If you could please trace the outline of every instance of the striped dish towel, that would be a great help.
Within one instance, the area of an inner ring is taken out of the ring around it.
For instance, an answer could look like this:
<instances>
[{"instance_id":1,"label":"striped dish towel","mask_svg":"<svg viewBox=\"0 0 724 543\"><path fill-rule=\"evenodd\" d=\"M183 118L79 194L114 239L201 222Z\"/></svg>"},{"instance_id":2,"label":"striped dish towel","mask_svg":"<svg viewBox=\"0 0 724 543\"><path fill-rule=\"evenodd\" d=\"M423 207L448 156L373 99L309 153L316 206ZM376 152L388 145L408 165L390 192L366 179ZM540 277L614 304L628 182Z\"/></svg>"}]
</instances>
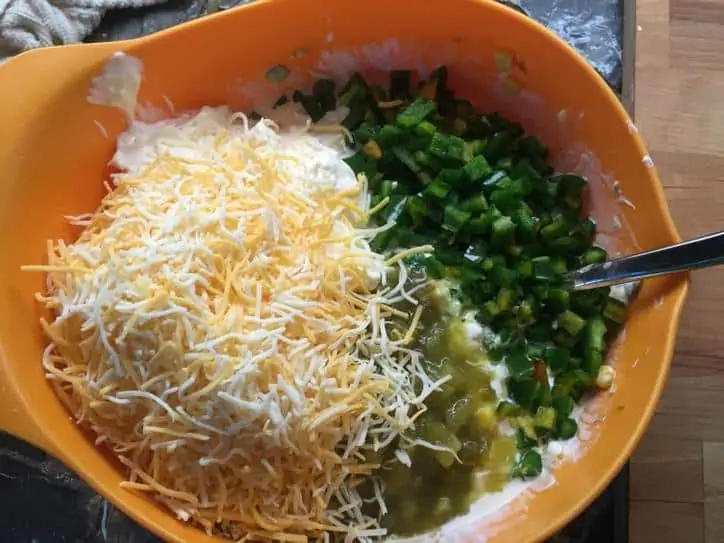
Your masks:
<instances>
[{"instance_id":1,"label":"striped dish towel","mask_svg":"<svg viewBox=\"0 0 724 543\"><path fill-rule=\"evenodd\" d=\"M106 11L110 9L142 7L163 2L167 0L0 0L0 62L16 54L33 48L67 44L80 42L97 27Z\"/></svg>"}]
</instances>

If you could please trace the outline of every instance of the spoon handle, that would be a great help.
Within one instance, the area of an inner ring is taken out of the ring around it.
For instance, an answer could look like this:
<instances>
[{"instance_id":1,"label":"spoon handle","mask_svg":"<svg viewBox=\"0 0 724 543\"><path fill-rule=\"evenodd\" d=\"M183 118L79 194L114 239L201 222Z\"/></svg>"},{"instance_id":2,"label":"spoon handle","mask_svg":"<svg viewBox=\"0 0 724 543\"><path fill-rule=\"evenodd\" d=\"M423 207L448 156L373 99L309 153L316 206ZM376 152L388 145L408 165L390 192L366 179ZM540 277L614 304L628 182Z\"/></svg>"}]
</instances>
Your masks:
<instances>
[{"instance_id":1,"label":"spoon handle","mask_svg":"<svg viewBox=\"0 0 724 543\"><path fill-rule=\"evenodd\" d=\"M724 232L719 232L674 245L628 256L598 264L589 265L570 273L568 277L573 283L573 290L584 290L624 283L656 276L724 264Z\"/></svg>"}]
</instances>

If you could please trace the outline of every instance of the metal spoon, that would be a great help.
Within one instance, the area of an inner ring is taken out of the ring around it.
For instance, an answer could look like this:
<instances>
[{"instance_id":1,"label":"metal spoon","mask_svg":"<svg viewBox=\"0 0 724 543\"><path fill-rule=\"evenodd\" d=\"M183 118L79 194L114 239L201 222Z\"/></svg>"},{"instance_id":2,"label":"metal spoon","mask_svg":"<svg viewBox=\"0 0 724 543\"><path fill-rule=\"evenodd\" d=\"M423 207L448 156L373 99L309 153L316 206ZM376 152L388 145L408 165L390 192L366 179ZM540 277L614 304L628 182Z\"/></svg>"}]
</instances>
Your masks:
<instances>
[{"instance_id":1,"label":"metal spoon","mask_svg":"<svg viewBox=\"0 0 724 543\"><path fill-rule=\"evenodd\" d=\"M724 264L724 232L719 232L678 244L628 256L597 264L589 265L569 273L567 277L572 283L573 290L585 290L630 282L651 277L697 269Z\"/></svg>"}]
</instances>

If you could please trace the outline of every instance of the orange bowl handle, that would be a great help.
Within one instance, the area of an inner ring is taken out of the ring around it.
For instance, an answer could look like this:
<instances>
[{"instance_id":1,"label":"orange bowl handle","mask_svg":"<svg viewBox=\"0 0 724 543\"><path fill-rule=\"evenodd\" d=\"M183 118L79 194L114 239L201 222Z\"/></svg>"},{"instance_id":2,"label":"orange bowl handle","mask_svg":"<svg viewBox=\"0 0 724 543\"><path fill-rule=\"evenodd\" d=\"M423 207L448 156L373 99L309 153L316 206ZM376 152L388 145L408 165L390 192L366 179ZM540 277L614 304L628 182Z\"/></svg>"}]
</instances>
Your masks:
<instances>
[{"instance_id":1,"label":"orange bowl handle","mask_svg":"<svg viewBox=\"0 0 724 543\"><path fill-rule=\"evenodd\" d=\"M113 42L93 44L82 44L34 49L14 57L0 65L0 101L4 125L12 128L20 127L45 107L57 100L58 96L80 77L87 78L88 74L94 74L115 51L123 51L133 40L122 42ZM1 138L0 143L1 147L7 147L5 140L10 138Z\"/></svg>"},{"instance_id":2,"label":"orange bowl handle","mask_svg":"<svg viewBox=\"0 0 724 543\"><path fill-rule=\"evenodd\" d=\"M37 122L41 112L52 106L59 93L67 92L80 81L85 82L98 70L113 52L124 49L129 44L121 42L44 48L33 50L15 57L0 66L0 108L4 130L0 138L0 163L11 172L17 167L23 153L21 150L28 127ZM4 359L0 349L0 429L28 442L55 456L62 456L62 452L39 423L40 417L33 417L33 409L43 408L33 403L38 401L30 392L21 390L8 370L10 361Z\"/></svg>"},{"instance_id":3,"label":"orange bowl handle","mask_svg":"<svg viewBox=\"0 0 724 543\"><path fill-rule=\"evenodd\" d=\"M37 424L31 414L32 407L25 402L12 382L8 379L2 360L0 360L0 429L33 445L52 455L57 457L59 452L56 446L44 431Z\"/></svg>"}]
</instances>

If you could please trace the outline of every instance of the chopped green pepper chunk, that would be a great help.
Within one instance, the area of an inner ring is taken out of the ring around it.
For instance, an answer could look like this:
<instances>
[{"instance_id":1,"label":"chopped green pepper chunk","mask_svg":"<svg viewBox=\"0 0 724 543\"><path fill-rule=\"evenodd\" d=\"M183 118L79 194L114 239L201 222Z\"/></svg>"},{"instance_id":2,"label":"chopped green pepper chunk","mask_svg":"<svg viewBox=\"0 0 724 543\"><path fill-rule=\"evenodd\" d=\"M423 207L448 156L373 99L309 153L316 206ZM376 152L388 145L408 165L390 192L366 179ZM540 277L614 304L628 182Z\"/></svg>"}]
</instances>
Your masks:
<instances>
[{"instance_id":1,"label":"chopped green pepper chunk","mask_svg":"<svg viewBox=\"0 0 724 543\"><path fill-rule=\"evenodd\" d=\"M570 226L565 217L559 215L553 219L553 221L543 227L540 232L541 237L545 240L551 240L551 239L566 235L570 231Z\"/></svg>"},{"instance_id":2,"label":"chopped green pepper chunk","mask_svg":"<svg viewBox=\"0 0 724 543\"><path fill-rule=\"evenodd\" d=\"M502 265L495 265L489 272L489 278L496 286L506 288L513 288L517 280L517 273L514 269L508 268Z\"/></svg>"},{"instance_id":3,"label":"chopped green pepper chunk","mask_svg":"<svg viewBox=\"0 0 724 543\"><path fill-rule=\"evenodd\" d=\"M520 407L510 402L506 401L500 401L495 411L501 416L506 418L511 417L518 416L520 413Z\"/></svg>"},{"instance_id":4,"label":"chopped green pepper chunk","mask_svg":"<svg viewBox=\"0 0 724 543\"><path fill-rule=\"evenodd\" d=\"M511 309L516 295L512 289L508 288L501 288L498 292L497 301L498 305L502 311L507 311Z\"/></svg>"},{"instance_id":5,"label":"chopped green pepper chunk","mask_svg":"<svg viewBox=\"0 0 724 543\"><path fill-rule=\"evenodd\" d=\"M464 209L473 213L482 213L488 209L488 203L484 195L485 194L480 193L464 201L461 205Z\"/></svg>"},{"instance_id":6,"label":"chopped green pepper chunk","mask_svg":"<svg viewBox=\"0 0 724 543\"><path fill-rule=\"evenodd\" d=\"M403 132L398 126L387 124L382 126L379 132L378 139L378 143L384 148L392 148L400 143L403 137Z\"/></svg>"},{"instance_id":7,"label":"chopped green pepper chunk","mask_svg":"<svg viewBox=\"0 0 724 543\"><path fill-rule=\"evenodd\" d=\"M568 291L562 288L552 287L548 289L548 295L545 303L555 311L560 312L566 310L570 304L570 295Z\"/></svg>"},{"instance_id":8,"label":"chopped green pepper chunk","mask_svg":"<svg viewBox=\"0 0 724 543\"><path fill-rule=\"evenodd\" d=\"M543 256L541 257L536 257L532 259L533 269L533 274L536 279L549 282L557 280L559 276L552 263L550 257Z\"/></svg>"},{"instance_id":9,"label":"chopped green pepper chunk","mask_svg":"<svg viewBox=\"0 0 724 543\"><path fill-rule=\"evenodd\" d=\"M603 311L604 318L617 324L622 324L625 320L627 308L625 304L615 298L609 297L604 306Z\"/></svg>"},{"instance_id":10,"label":"chopped green pepper chunk","mask_svg":"<svg viewBox=\"0 0 724 543\"><path fill-rule=\"evenodd\" d=\"M423 121L415 126L415 131L418 135L422 136L426 136L431 138L435 134L437 130L436 126L432 123L428 121Z\"/></svg>"},{"instance_id":11,"label":"chopped green pepper chunk","mask_svg":"<svg viewBox=\"0 0 724 543\"><path fill-rule=\"evenodd\" d=\"M312 91L315 98L324 112L327 112L335 109L337 100L335 92L335 86L334 81L327 79L322 79L315 82Z\"/></svg>"},{"instance_id":12,"label":"chopped green pepper chunk","mask_svg":"<svg viewBox=\"0 0 724 543\"><path fill-rule=\"evenodd\" d=\"M514 352L505 357L505 363L509 371L510 375L516 378L526 377L533 374L533 365L525 354L521 352Z\"/></svg>"},{"instance_id":13,"label":"chopped green pepper chunk","mask_svg":"<svg viewBox=\"0 0 724 543\"><path fill-rule=\"evenodd\" d=\"M580 195L580 194L587 183L584 177L571 174L564 174L553 176L552 181L557 184L559 190L559 194L568 195Z\"/></svg>"},{"instance_id":14,"label":"chopped green pepper chunk","mask_svg":"<svg viewBox=\"0 0 724 543\"><path fill-rule=\"evenodd\" d=\"M454 204L449 204L445 206L444 213L444 218L442 226L443 228L452 232L457 232L461 230L473 215L469 212L461 209Z\"/></svg>"},{"instance_id":15,"label":"chopped green pepper chunk","mask_svg":"<svg viewBox=\"0 0 724 543\"><path fill-rule=\"evenodd\" d=\"M431 141L428 147L428 152L433 155L444 159L447 154L449 146L449 137L441 132L436 132L433 136Z\"/></svg>"},{"instance_id":16,"label":"chopped green pepper chunk","mask_svg":"<svg viewBox=\"0 0 724 543\"><path fill-rule=\"evenodd\" d=\"M550 407L546 407L540 406L536 412L534 419L534 425L538 428L546 430L551 430L555 429L557 417L555 408Z\"/></svg>"},{"instance_id":17,"label":"chopped green pepper chunk","mask_svg":"<svg viewBox=\"0 0 724 543\"><path fill-rule=\"evenodd\" d=\"M570 310L566 310L558 316L557 322L558 326L572 336L577 336L584 328L586 324L585 320Z\"/></svg>"},{"instance_id":18,"label":"chopped green pepper chunk","mask_svg":"<svg viewBox=\"0 0 724 543\"><path fill-rule=\"evenodd\" d=\"M560 419L568 417L573 411L575 407L575 403L570 396L565 395L556 397L552 400L553 406L556 412L557 417Z\"/></svg>"},{"instance_id":19,"label":"chopped green pepper chunk","mask_svg":"<svg viewBox=\"0 0 724 543\"><path fill-rule=\"evenodd\" d=\"M405 100L410 98L412 73L408 70L394 70L390 72L390 85L389 90L391 100Z\"/></svg>"},{"instance_id":20,"label":"chopped green pepper chunk","mask_svg":"<svg viewBox=\"0 0 724 543\"><path fill-rule=\"evenodd\" d=\"M422 122L437 109L437 105L435 103L424 98L418 98L397 116L396 122L399 126L405 129L411 129Z\"/></svg>"},{"instance_id":21,"label":"chopped green pepper chunk","mask_svg":"<svg viewBox=\"0 0 724 543\"><path fill-rule=\"evenodd\" d=\"M524 409L531 411L534 406L537 402L541 389L541 385L539 381L531 377L515 378L507 378L507 386L513 400Z\"/></svg>"},{"instance_id":22,"label":"chopped green pepper chunk","mask_svg":"<svg viewBox=\"0 0 724 543\"><path fill-rule=\"evenodd\" d=\"M445 276L446 269L444 264L437 259L433 255L425 260L425 264L427 272L430 276L435 279L439 279Z\"/></svg>"},{"instance_id":23,"label":"chopped green pepper chunk","mask_svg":"<svg viewBox=\"0 0 724 543\"><path fill-rule=\"evenodd\" d=\"M413 196L407 200L406 206L408 215L412 218L413 225L418 226L423 224L429 212L428 207L423 198L419 196Z\"/></svg>"},{"instance_id":24,"label":"chopped green pepper chunk","mask_svg":"<svg viewBox=\"0 0 724 543\"><path fill-rule=\"evenodd\" d=\"M569 350L558 347L550 347L545 350L544 357L549 368L554 372L562 371L568 368L571 358Z\"/></svg>"},{"instance_id":25,"label":"chopped green pepper chunk","mask_svg":"<svg viewBox=\"0 0 724 543\"><path fill-rule=\"evenodd\" d=\"M484 303L481 309L481 319L484 323L488 324L492 323L495 318L501 311L496 302L491 300Z\"/></svg>"},{"instance_id":26,"label":"chopped green pepper chunk","mask_svg":"<svg viewBox=\"0 0 724 543\"><path fill-rule=\"evenodd\" d=\"M528 449L519 454L519 457L517 462L513 469L513 473L519 477L524 478L534 478L540 476L542 472L542 459L539 453L532 449Z\"/></svg>"},{"instance_id":27,"label":"chopped green pepper chunk","mask_svg":"<svg viewBox=\"0 0 724 543\"><path fill-rule=\"evenodd\" d=\"M492 232L491 243L498 245L502 245L510 241L513 237L516 229L516 225L510 217L506 216L502 216L494 221L492 225Z\"/></svg>"},{"instance_id":28,"label":"chopped green pepper chunk","mask_svg":"<svg viewBox=\"0 0 724 543\"><path fill-rule=\"evenodd\" d=\"M447 196L450 191L450 186L443 181L438 178L434 180L427 186L423 192L423 195L439 200L443 199Z\"/></svg>"},{"instance_id":29,"label":"chopped green pepper chunk","mask_svg":"<svg viewBox=\"0 0 724 543\"><path fill-rule=\"evenodd\" d=\"M483 155L477 155L464 166L463 169L468 178L472 182L476 182L489 177L493 172L492 168Z\"/></svg>"},{"instance_id":30,"label":"chopped green pepper chunk","mask_svg":"<svg viewBox=\"0 0 724 543\"><path fill-rule=\"evenodd\" d=\"M418 179L424 183L431 181L416 161L410 152L400 147L396 147L392 150L392 154L398 159L400 163L407 167L410 171L416 175Z\"/></svg>"},{"instance_id":31,"label":"chopped green pepper chunk","mask_svg":"<svg viewBox=\"0 0 724 543\"><path fill-rule=\"evenodd\" d=\"M556 435L559 439L566 440L573 438L577 434L578 430L578 426L574 419L567 418L562 420L558 423L557 428Z\"/></svg>"}]
</instances>

